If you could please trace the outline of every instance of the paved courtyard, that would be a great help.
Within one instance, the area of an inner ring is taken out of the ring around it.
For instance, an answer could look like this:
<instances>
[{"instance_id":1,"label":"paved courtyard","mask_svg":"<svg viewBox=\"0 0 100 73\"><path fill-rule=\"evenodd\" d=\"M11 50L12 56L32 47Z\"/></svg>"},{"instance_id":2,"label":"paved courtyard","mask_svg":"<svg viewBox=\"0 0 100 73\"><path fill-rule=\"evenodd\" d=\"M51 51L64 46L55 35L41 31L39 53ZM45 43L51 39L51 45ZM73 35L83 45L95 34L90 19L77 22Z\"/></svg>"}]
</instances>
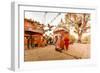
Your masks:
<instances>
[{"instance_id":1,"label":"paved courtyard","mask_svg":"<svg viewBox=\"0 0 100 73\"><path fill-rule=\"evenodd\" d=\"M75 43L70 45L68 50L67 51L65 50L62 51L62 53L55 51L55 46L53 45L49 45L45 47L41 47L29 49L30 50L25 50L24 55L24 60L27 61L37 61L52 60L63 60L78 59L85 59L90 58L90 44L83 44Z\"/></svg>"}]
</instances>

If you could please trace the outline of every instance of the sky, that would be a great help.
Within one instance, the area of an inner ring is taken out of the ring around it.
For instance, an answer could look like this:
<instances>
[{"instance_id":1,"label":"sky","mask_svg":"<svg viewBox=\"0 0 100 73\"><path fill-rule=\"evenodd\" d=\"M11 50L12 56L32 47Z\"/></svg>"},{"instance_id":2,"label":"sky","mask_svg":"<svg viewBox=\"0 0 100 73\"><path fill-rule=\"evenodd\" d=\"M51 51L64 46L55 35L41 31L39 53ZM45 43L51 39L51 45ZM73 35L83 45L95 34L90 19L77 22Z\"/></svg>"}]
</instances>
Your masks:
<instances>
[{"instance_id":1,"label":"sky","mask_svg":"<svg viewBox=\"0 0 100 73\"><path fill-rule=\"evenodd\" d=\"M41 23L45 25L47 25L47 24L53 25L55 26L59 24L62 18L64 20L65 13L61 13L60 15L58 15L59 13L48 12L46 13L46 12L25 12L25 18L28 18L28 19L33 19L40 22ZM51 23L51 22L57 16L57 18ZM58 15L58 16L57 15Z\"/></svg>"}]
</instances>

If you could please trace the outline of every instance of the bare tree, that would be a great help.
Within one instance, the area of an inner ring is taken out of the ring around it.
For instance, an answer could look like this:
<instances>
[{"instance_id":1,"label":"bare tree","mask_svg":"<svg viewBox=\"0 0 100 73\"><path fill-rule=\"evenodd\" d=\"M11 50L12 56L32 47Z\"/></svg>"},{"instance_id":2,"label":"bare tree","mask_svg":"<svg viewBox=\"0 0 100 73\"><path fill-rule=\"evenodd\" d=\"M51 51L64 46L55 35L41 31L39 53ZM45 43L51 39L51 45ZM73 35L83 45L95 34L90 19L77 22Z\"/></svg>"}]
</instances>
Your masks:
<instances>
[{"instance_id":1,"label":"bare tree","mask_svg":"<svg viewBox=\"0 0 100 73\"><path fill-rule=\"evenodd\" d=\"M86 13L67 13L65 16L66 25L70 26L69 27L70 30L70 27L74 27L74 31L73 29L74 33L76 33L78 36L78 42L81 43L81 38L83 34L83 33L87 33L87 30L90 29L90 24L88 23L90 20L90 14Z\"/></svg>"}]
</instances>

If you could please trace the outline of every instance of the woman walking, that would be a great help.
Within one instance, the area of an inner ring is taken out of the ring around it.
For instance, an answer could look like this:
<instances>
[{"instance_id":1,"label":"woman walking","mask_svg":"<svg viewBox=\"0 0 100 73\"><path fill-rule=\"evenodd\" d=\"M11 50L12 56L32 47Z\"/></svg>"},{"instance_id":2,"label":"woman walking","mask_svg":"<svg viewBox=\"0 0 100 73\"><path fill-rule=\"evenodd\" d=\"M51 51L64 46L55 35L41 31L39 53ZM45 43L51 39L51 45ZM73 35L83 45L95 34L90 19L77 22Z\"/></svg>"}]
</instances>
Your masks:
<instances>
[{"instance_id":1,"label":"woman walking","mask_svg":"<svg viewBox=\"0 0 100 73\"><path fill-rule=\"evenodd\" d=\"M64 37L64 42L66 50L68 50L69 44L69 34L67 32Z\"/></svg>"},{"instance_id":2,"label":"woman walking","mask_svg":"<svg viewBox=\"0 0 100 73\"><path fill-rule=\"evenodd\" d=\"M63 40L61 35L60 35L56 37L56 41L55 48L56 51L62 52L62 51L64 48L64 40Z\"/></svg>"}]
</instances>

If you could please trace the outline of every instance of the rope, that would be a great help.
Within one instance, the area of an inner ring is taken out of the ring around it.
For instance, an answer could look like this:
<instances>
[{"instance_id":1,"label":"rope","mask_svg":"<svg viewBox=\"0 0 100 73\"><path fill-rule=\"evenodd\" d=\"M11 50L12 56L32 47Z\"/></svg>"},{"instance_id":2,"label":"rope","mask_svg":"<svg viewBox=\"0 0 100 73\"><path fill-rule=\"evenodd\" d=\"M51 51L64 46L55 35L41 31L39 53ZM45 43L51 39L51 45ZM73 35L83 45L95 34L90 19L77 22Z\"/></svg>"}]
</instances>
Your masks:
<instances>
[{"instance_id":1,"label":"rope","mask_svg":"<svg viewBox=\"0 0 100 73\"><path fill-rule=\"evenodd\" d=\"M55 17L51 20L49 24L53 22L61 13L59 13L55 16L57 17Z\"/></svg>"}]
</instances>

